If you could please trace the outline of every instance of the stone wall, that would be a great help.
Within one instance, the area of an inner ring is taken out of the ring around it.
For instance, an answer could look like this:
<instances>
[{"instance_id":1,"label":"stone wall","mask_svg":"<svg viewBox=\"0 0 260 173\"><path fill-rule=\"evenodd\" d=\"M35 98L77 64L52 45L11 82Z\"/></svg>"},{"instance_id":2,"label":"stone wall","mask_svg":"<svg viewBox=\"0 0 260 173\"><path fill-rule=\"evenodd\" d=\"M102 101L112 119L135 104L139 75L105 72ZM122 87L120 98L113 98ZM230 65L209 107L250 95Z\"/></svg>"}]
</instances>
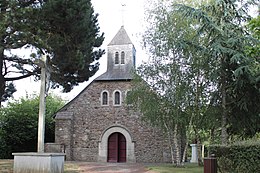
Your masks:
<instances>
[{"instance_id":1,"label":"stone wall","mask_svg":"<svg viewBox=\"0 0 260 173\"><path fill-rule=\"evenodd\" d=\"M98 161L99 151L99 144L103 134L109 127L116 126L124 127L129 132L133 142L134 142L134 153L136 162L170 162L170 157L167 145L167 141L164 141L163 134L158 129L150 127L146 123L142 122L139 114L132 110L125 103L126 92L131 88L131 81L94 81L73 100L67 105L56 115L55 140L56 143L64 144L66 149L67 159L71 160L88 161ZM122 102L121 106L117 106L113 105L113 92L116 90L121 91L121 98ZM109 92L109 106L101 106L101 93L105 90Z\"/></svg>"}]
</instances>

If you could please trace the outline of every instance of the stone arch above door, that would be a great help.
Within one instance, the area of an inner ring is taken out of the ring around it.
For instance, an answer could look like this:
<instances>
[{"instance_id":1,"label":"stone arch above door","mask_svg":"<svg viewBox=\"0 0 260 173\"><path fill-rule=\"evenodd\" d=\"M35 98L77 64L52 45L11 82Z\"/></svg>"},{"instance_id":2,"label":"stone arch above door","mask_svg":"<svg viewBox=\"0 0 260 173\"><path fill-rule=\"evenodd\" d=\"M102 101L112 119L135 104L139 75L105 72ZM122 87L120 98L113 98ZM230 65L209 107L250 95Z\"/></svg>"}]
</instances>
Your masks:
<instances>
[{"instance_id":1,"label":"stone arch above door","mask_svg":"<svg viewBox=\"0 0 260 173\"><path fill-rule=\"evenodd\" d=\"M103 162L107 162L108 144L108 140L109 136L113 133L119 132L119 133L123 134L126 139L126 162L134 163L136 162L134 148L134 143L130 134L126 128L122 126L118 125L114 125L106 129L102 134L100 138L99 144L98 161Z\"/></svg>"}]
</instances>

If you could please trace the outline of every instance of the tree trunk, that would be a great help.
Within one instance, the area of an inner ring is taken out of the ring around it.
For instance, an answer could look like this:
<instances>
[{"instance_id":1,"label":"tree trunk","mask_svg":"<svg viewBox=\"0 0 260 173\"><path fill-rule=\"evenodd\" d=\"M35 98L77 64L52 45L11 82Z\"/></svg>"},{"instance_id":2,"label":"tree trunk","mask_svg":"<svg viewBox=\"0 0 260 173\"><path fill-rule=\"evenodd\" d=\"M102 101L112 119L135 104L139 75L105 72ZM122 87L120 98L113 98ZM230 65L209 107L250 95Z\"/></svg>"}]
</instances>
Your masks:
<instances>
[{"instance_id":1,"label":"tree trunk","mask_svg":"<svg viewBox=\"0 0 260 173\"><path fill-rule=\"evenodd\" d=\"M176 122L174 129L174 132L173 137L176 154L176 166L179 167L181 166L181 153L178 141L178 126Z\"/></svg>"},{"instance_id":2,"label":"tree trunk","mask_svg":"<svg viewBox=\"0 0 260 173\"><path fill-rule=\"evenodd\" d=\"M194 115L193 112L189 122L188 128L186 130L186 141L183 153L182 160L182 164L186 163L185 162L185 159L188 147L189 141L189 136L190 138L189 131L193 130L192 129L192 123Z\"/></svg>"},{"instance_id":3,"label":"tree trunk","mask_svg":"<svg viewBox=\"0 0 260 173\"><path fill-rule=\"evenodd\" d=\"M198 161L198 166L202 166L202 157L200 156L202 156L201 152L202 154L201 149L201 143L199 138L198 137L197 143L197 147Z\"/></svg>"},{"instance_id":4,"label":"tree trunk","mask_svg":"<svg viewBox=\"0 0 260 173\"><path fill-rule=\"evenodd\" d=\"M188 137L186 137L185 145L184 148L182 157L181 164L183 166L185 162L186 155L189 141L188 142Z\"/></svg>"},{"instance_id":5,"label":"tree trunk","mask_svg":"<svg viewBox=\"0 0 260 173\"><path fill-rule=\"evenodd\" d=\"M167 125L165 121L164 120L164 125L167 131L168 140L171 154L171 159L173 165L174 163L174 151L172 141L172 137L170 129Z\"/></svg>"},{"instance_id":6,"label":"tree trunk","mask_svg":"<svg viewBox=\"0 0 260 173\"><path fill-rule=\"evenodd\" d=\"M3 67L4 55L4 51L3 47L0 46L0 108L1 106L2 98L4 94L5 88L5 81L3 71Z\"/></svg>"},{"instance_id":7,"label":"tree trunk","mask_svg":"<svg viewBox=\"0 0 260 173\"><path fill-rule=\"evenodd\" d=\"M221 141L223 145L227 144L227 137L228 139L227 129L226 124L227 126L227 116L226 101L226 92L224 89L222 92L222 123L221 128L222 126L221 133Z\"/></svg>"},{"instance_id":8,"label":"tree trunk","mask_svg":"<svg viewBox=\"0 0 260 173\"><path fill-rule=\"evenodd\" d=\"M223 67L225 62L224 61L223 57L221 60L222 65L221 78L221 87L222 103L222 111L221 128L221 141L222 145L226 145L227 143L228 138L227 129L227 110L226 103L227 105L226 99L227 95L226 94L226 74L225 70L226 71L224 67Z\"/></svg>"}]
</instances>

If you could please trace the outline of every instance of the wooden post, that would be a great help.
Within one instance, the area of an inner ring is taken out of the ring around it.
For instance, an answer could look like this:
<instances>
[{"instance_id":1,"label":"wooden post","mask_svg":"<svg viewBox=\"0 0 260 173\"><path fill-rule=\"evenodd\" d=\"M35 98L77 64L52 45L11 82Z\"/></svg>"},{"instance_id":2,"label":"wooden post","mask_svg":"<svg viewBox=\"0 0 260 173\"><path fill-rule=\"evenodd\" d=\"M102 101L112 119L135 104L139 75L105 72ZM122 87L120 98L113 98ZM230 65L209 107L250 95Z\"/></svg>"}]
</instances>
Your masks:
<instances>
[{"instance_id":1,"label":"wooden post","mask_svg":"<svg viewBox=\"0 0 260 173\"><path fill-rule=\"evenodd\" d=\"M41 81L40 94L39 98L40 100L39 107L39 111L38 128L38 145L37 150L39 153L43 153L44 151L44 146L45 122L45 100L46 82L46 55L43 55L41 60L40 61L39 65L41 68Z\"/></svg>"},{"instance_id":2,"label":"wooden post","mask_svg":"<svg viewBox=\"0 0 260 173\"><path fill-rule=\"evenodd\" d=\"M214 156L216 155L212 155L208 158L204 158L204 173L217 173L217 158Z\"/></svg>"}]
</instances>

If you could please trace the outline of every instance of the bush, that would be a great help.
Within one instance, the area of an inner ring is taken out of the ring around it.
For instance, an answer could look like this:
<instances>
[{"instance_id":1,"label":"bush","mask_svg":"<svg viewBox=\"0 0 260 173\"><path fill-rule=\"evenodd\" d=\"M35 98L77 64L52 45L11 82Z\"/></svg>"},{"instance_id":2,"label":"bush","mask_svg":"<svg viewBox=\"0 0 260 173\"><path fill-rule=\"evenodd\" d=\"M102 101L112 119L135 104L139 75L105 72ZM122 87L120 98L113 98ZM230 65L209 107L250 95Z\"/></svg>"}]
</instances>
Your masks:
<instances>
[{"instance_id":1,"label":"bush","mask_svg":"<svg viewBox=\"0 0 260 173\"><path fill-rule=\"evenodd\" d=\"M12 152L35 152L37 149L38 122L39 102L39 98L36 96L32 96L32 98L23 98L13 103L8 104L8 106L0 109L0 158L12 158ZM45 132L45 142L54 142L54 123L53 114L65 104L60 98L53 96L48 96L46 102Z\"/></svg>"},{"instance_id":2,"label":"bush","mask_svg":"<svg viewBox=\"0 0 260 173\"><path fill-rule=\"evenodd\" d=\"M260 140L256 141L250 141L238 142L231 145L226 146L220 145L211 146L209 147L210 151L211 154L215 154L217 158L218 162L218 168L221 173L253 173L260 172Z\"/></svg>"}]
</instances>

